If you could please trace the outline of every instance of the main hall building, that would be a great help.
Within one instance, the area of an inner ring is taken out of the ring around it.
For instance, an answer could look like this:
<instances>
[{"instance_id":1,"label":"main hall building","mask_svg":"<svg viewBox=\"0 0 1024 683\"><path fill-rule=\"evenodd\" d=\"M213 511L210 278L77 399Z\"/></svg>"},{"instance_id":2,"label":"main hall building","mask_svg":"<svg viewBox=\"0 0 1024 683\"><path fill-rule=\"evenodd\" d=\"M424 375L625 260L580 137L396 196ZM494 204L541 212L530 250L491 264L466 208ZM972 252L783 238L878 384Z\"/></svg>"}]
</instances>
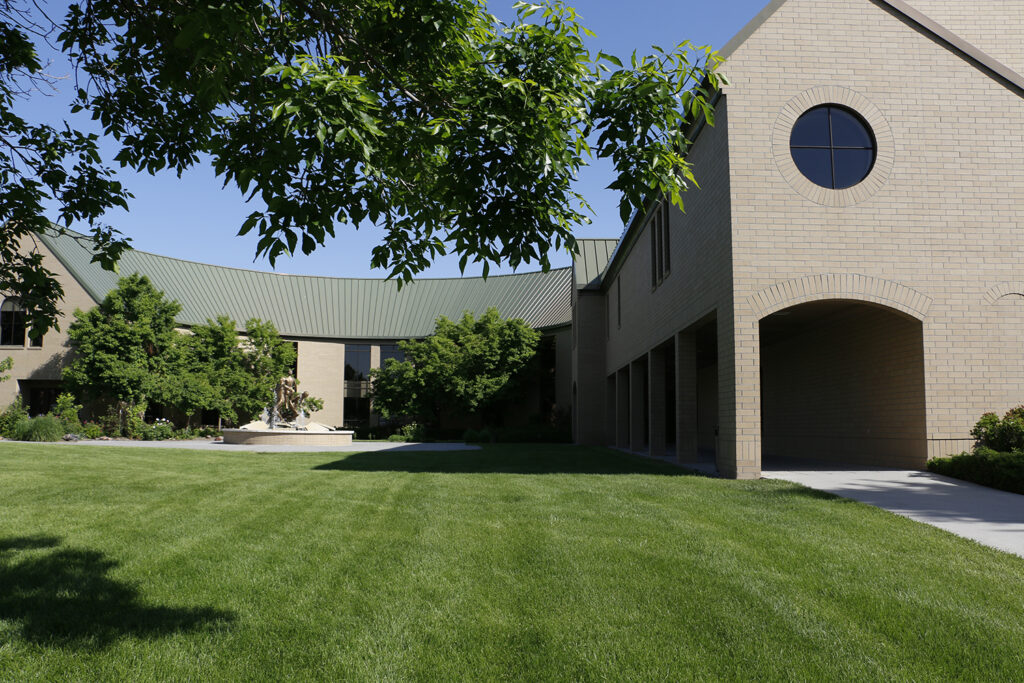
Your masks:
<instances>
[{"instance_id":1,"label":"main hall building","mask_svg":"<svg viewBox=\"0 0 1024 683\"><path fill-rule=\"evenodd\" d=\"M573 268L480 279L422 280L400 291L385 281L298 277L220 268L136 252L126 254L121 271L139 270L184 306L179 321L185 327L219 314L270 319L299 346L298 376L305 390L326 399L321 421L344 424L352 410L366 413L359 375L391 352L396 340L430 334L435 317L496 306L505 317L520 317L546 333L554 386L547 400L571 412L575 441L694 460L711 457L725 477L759 477L763 461L789 457L921 468L928 458L968 449L971 427L981 414L1024 404L1024 35L1024 0L774 0L723 49L729 84L718 99L715 125L695 127L690 158L703 188L686 194L686 214L657 200L633 219L619 240L582 240ZM50 333L38 348L16 333L17 301L3 303L0 355L14 355L16 383L0 384L0 403L8 402L17 388L27 395L54 390L66 349L63 333ZM92 306L113 286L114 276L89 264L86 249L66 237L46 239L47 263L65 283L67 311Z\"/></svg>"}]
</instances>

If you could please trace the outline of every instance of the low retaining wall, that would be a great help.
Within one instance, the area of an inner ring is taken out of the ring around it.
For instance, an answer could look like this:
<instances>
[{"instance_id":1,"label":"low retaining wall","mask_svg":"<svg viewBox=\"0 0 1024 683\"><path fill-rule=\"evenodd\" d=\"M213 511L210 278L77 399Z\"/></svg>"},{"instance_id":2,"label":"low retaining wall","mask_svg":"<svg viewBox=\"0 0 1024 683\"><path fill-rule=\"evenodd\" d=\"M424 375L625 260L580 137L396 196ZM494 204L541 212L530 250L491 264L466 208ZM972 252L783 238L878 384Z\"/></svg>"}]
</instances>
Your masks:
<instances>
[{"instance_id":1,"label":"low retaining wall","mask_svg":"<svg viewBox=\"0 0 1024 683\"><path fill-rule=\"evenodd\" d=\"M354 431L346 431L312 432L293 430L268 430L224 429L223 434L224 443L229 444L254 445L283 445L306 446L343 446L352 444Z\"/></svg>"}]
</instances>

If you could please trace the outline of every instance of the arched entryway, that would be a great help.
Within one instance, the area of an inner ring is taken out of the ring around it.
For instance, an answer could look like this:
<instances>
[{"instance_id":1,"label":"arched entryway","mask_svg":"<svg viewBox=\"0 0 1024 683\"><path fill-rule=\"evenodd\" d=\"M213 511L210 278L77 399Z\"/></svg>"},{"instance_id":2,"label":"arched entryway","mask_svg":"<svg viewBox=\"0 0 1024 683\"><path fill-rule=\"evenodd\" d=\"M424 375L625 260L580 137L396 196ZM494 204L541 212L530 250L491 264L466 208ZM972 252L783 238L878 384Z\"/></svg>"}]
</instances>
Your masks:
<instances>
[{"instance_id":1,"label":"arched entryway","mask_svg":"<svg viewBox=\"0 0 1024 683\"><path fill-rule=\"evenodd\" d=\"M860 465L923 468L927 458L923 338L921 321L895 309L863 301L834 299L798 304L772 313L760 320L761 399L763 467L809 459L841 466Z\"/></svg>"}]
</instances>

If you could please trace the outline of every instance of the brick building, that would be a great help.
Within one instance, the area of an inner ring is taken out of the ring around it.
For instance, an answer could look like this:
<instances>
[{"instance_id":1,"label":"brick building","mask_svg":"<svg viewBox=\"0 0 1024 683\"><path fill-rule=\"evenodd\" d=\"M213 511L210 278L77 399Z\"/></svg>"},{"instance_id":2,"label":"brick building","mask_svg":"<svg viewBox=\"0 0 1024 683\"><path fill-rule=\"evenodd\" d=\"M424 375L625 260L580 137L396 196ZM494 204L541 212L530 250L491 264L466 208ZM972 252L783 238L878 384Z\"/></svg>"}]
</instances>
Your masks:
<instances>
[{"instance_id":1,"label":"brick building","mask_svg":"<svg viewBox=\"0 0 1024 683\"><path fill-rule=\"evenodd\" d=\"M698 127L690 156L703 189L687 193L685 214L658 201L632 221L603 268L596 249L589 263L578 263L573 317L579 329L573 367L577 438L582 443L607 443L655 454L674 452L685 462L712 453L721 474L743 478L759 476L763 459L807 457L922 468L928 458L969 448L969 429L983 412L1005 410L1024 401L1024 235L1020 227L1024 190L1024 1L882 0L775 0L723 49L729 83L717 104L716 125Z\"/></svg>"},{"instance_id":2,"label":"brick building","mask_svg":"<svg viewBox=\"0 0 1024 683\"><path fill-rule=\"evenodd\" d=\"M554 359L554 403L571 408L576 442L620 447L689 461L712 456L721 474L740 478L759 477L762 462L783 456L922 468L928 458L968 449L972 424L986 411L1001 412L1024 401L1024 236L1020 228L1024 189L1024 0L774 0L723 49L729 84L718 98L715 126L697 125L690 157L702 187L685 195L686 214L657 200L632 220L619 240L582 240L574 268L480 280L423 280L399 293L385 281L295 277L218 268L129 251L121 271L139 270L184 305L180 323L187 326L224 312L240 321L253 316L273 320L299 350L298 376L305 389L326 399L323 422L347 424L365 391L352 377L377 364L398 339L429 334L435 317L494 307L546 331ZM52 333L36 348L27 340L0 348L0 355L15 355L17 383L0 384L0 405L21 392L54 392L67 339ZM70 243L47 240L47 261L65 284L67 310L93 305L115 282ZM17 318L12 302L0 323L0 334Z\"/></svg>"}]
</instances>

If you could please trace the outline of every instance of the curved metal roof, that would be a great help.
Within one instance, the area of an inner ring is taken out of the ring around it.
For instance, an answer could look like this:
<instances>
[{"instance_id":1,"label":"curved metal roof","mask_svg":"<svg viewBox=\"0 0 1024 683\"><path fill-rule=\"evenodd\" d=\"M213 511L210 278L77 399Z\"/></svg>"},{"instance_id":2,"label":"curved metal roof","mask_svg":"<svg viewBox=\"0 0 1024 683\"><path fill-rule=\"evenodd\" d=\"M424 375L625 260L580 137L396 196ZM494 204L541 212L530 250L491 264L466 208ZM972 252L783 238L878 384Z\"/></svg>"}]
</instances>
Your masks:
<instances>
[{"instance_id":1,"label":"curved metal roof","mask_svg":"<svg viewBox=\"0 0 1024 683\"><path fill-rule=\"evenodd\" d=\"M418 279L399 290L394 280L338 278L281 274L204 264L128 249L120 259L120 276L92 262L88 240L77 234L46 234L43 241L97 303L116 286L118 277L137 272L148 277L167 297L178 301L183 307L176 320L183 325L202 324L223 314L241 323L253 317L273 321L281 333L286 336L341 339L401 339L421 337L432 334L437 317L459 318L465 310L477 315L494 306L504 318L520 318L535 328L553 328L571 324L571 268L480 278Z\"/></svg>"}]
</instances>

